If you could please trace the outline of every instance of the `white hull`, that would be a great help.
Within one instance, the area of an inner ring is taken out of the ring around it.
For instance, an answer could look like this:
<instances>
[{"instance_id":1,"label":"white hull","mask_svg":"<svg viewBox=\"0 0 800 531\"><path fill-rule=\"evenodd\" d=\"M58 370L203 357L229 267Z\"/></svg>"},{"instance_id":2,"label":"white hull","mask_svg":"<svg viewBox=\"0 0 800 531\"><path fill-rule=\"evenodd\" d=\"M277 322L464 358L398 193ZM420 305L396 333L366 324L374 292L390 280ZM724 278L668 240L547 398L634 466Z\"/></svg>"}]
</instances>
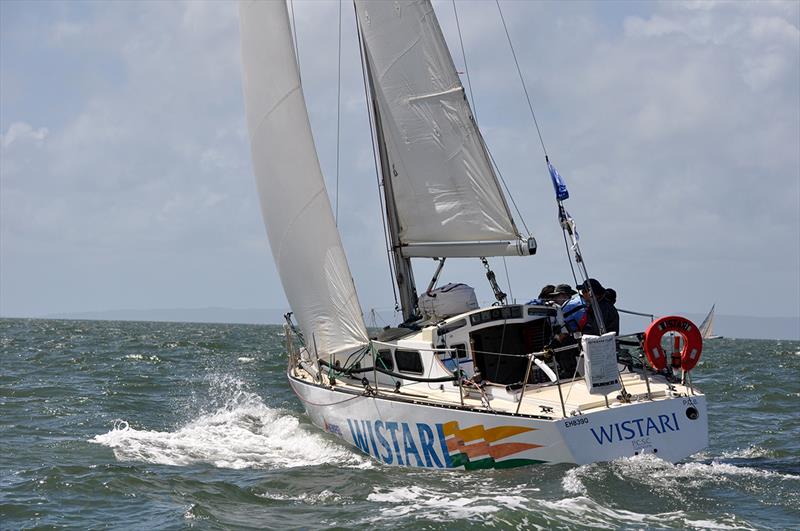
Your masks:
<instances>
[{"instance_id":1,"label":"white hull","mask_svg":"<svg viewBox=\"0 0 800 531\"><path fill-rule=\"evenodd\" d=\"M707 422L705 397L700 395L673 397L629 403L617 403L609 407L565 418L484 411L461 407L421 403L413 394L381 393L379 397L365 395L356 389L323 386L289 374L289 381L314 424L338 436L384 464L430 468L466 469L505 468L537 464L573 463L583 464L649 453L674 463L707 446ZM695 419L688 418L693 414L691 407L698 413Z\"/></svg>"}]
</instances>

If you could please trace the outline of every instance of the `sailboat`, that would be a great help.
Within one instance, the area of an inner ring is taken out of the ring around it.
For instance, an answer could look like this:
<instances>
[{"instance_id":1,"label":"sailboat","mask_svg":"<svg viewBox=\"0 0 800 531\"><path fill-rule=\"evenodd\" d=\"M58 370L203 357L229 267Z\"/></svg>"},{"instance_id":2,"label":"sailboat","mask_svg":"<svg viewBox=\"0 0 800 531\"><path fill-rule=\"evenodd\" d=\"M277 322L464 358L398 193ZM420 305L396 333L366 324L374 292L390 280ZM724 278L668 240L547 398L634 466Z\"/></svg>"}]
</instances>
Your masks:
<instances>
[{"instance_id":1,"label":"sailboat","mask_svg":"<svg viewBox=\"0 0 800 531\"><path fill-rule=\"evenodd\" d=\"M721 339L723 337L718 335L714 335L713 328L715 313L715 304L713 304L709 312L699 326L700 331L703 338L705 340Z\"/></svg>"},{"instance_id":2,"label":"sailboat","mask_svg":"<svg viewBox=\"0 0 800 531\"><path fill-rule=\"evenodd\" d=\"M691 383L690 372L700 354L696 326L675 315L654 322L646 333L620 339L613 333L582 337L567 348L553 348L550 341L564 329L563 308L548 302L509 303L487 272L499 302L481 308L467 285L451 285L436 290L436 275L423 295L417 296L412 259L439 258L437 277L446 259L481 259L502 256L530 257L536 253L535 239L520 233L506 202L430 1L354 2L374 138L378 154L391 260L402 307L403 323L371 337L365 327L362 310L336 224L313 141L286 4L246 0L240 4L243 85L253 165L261 208L276 266L296 323L286 316L287 380L314 424L386 465L463 470L506 468L546 463L590 463L649 453L675 463L707 446L706 396ZM668 331L678 331L685 338L682 353L669 364L660 339Z\"/></svg>"}]
</instances>

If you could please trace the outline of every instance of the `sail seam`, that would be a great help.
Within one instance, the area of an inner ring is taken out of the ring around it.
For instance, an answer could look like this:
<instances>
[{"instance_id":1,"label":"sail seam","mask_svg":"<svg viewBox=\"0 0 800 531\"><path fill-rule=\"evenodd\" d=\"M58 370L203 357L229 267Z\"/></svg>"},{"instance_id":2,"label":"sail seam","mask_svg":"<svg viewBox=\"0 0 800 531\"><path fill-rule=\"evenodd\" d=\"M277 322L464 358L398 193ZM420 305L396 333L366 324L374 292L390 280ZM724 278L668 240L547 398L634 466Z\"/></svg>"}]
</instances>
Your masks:
<instances>
[{"instance_id":1,"label":"sail seam","mask_svg":"<svg viewBox=\"0 0 800 531\"><path fill-rule=\"evenodd\" d=\"M417 44L421 41L422 37L421 35L418 35L414 41L404 50L399 54L388 64L386 66L382 73L378 76L378 80L382 81L385 76L392 68L396 63L412 50L416 47Z\"/></svg>"},{"instance_id":2,"label":"sail seam","mask_svg":"<svg viewBox=\"0 0 800 531\"><path fill-rule=\"evenodd\" d=\"M263 124L277 108L294 93L301 88L301 84L299 84L289 91L276 102L262 117L259 121L254 130L254 133L257 134Z\"/></svg>"},{"instance_id":3,"label":"sail seam","mask_svg":"<svg viewBox=\"0 0 800 531\"><path fill-rule=\"evenodd\" d=\"M287 234L289 234L296 221L302 216L313 202L319 197L321 193L325 192L325 188L320 188L316 193L312 195L310 199L299 209L297 214L286 224L286 228L281 236L278 248L277 257L277 263L280 263L280 258L282 254L282 250L283 244L286 239Z\"/></svg>"}]
</instances>

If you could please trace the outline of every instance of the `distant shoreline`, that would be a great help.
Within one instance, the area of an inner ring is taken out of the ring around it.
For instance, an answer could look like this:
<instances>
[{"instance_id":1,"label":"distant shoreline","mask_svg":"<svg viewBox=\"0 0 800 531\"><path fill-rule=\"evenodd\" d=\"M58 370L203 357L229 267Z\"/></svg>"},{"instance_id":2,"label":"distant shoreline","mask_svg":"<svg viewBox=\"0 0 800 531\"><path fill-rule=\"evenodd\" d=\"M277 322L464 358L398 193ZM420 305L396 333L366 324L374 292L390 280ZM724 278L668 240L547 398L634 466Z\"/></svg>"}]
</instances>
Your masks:
<instances>
[{"instance_id":1,"label":"distant shoreline","mask_svg":"<svg viewBox=\"0 0 800 531\"><path fill-rule=\"evenodd\" d=\"M284 321L284 315L289 309L246 309L212 308L186 309L177 309L125 310L117 310L50 314L42 316L0 316L0 319L33 319L91 321L165 322L172 323L266 325L281 325ZM800 340L800 317L760 317L717 314L715 321L715 334L729 338L744 339ZM624 316L622 324L623 333L641 330L646 327L648 320ZM382 327L393 322L393 311L376 312L376 327ZM701 314L684 313L684 315L698 324L705 316ZM367 322L368 327L374 324Z\"/></svg>"}]
</instances>

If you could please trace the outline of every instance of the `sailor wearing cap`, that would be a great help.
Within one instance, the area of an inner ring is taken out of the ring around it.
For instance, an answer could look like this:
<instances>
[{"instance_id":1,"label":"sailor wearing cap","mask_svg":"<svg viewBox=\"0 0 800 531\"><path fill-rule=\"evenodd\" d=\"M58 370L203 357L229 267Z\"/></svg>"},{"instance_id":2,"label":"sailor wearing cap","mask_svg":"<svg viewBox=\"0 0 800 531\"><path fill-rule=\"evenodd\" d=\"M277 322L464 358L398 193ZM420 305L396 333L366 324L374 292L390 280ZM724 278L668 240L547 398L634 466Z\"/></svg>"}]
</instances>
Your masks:
<instances>
[{"instance_id":1,"label":"sailor wearing cap","mask_svg":"<svg viewBox=\"0 0 800 531\"><path fill-rule=\"evenodd\" d=\"M561 306L573 296L578 292L574 291L568 284L560 284L555 286L550 296L550 300Z\"/></svg>"},{"instance_id":2,"label":"sailor wearing cap","mask_svg":"<svg viewBox=\"0 0 800 531\"><path fill-rule=\"evenodd\" d=\"M613 303L608 296L607 290L595 279L590 279L576 286L587 307L587 320L585 325L582 330L583 334L601 335L601 330L594 312L593 297L597 304L606 332L614 331L619 335L619 315ZM614 302L616 298L616 292L612 290Z\"/></svg>"}]
</instances>

